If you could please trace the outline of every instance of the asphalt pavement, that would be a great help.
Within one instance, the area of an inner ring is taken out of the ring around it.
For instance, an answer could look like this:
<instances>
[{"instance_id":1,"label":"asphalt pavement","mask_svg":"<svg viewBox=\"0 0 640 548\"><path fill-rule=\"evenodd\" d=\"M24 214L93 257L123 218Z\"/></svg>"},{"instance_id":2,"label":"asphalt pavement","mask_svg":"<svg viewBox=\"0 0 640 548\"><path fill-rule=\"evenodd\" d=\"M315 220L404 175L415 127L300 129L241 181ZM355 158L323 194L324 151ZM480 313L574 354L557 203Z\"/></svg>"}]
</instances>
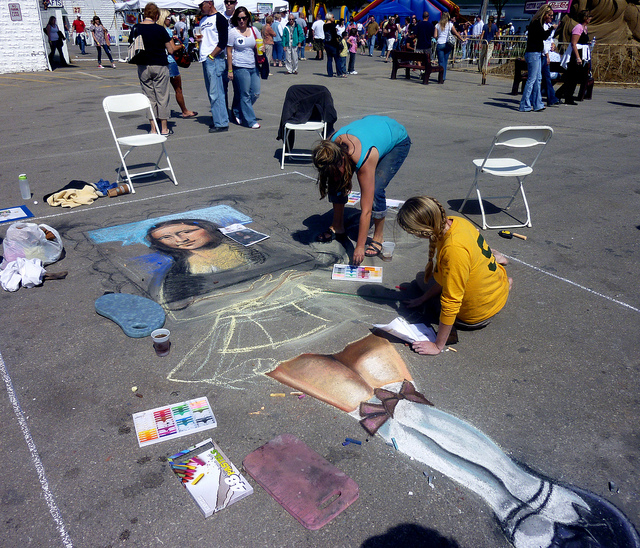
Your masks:
<instances>
[{"instance_id":1,"label":"asphalt pavement","mask_svg":"<svg viewBox=\"0 0 640 548\"><path fill-rule=\"evenodd\" d=\"M488 244L508 256L514 287L505 309L482 331L460 332L456 350L422 358L400 342L393 342L422 392L440 409L476 427L517 462L543 476L588 490L612 502L636 525L640 524L639 291L640 187L637 176L640 97L635 89L595 87L592 100L535 113L520 113L508 79L490 76L484 87L478 72L449 69L444 86L389 78L392 65L358 54L355 76L329 79L323 61L301 61L298 76L274 68L254 108L262 127L256 131L232 124L227 133L209 134L210 115L200 65L181 70L186 104L200 115L183 121L173 98L167 147L179 185L160 177L136 184L136 192L71 209L52 208L42 198L73 181L115 180L118 158L102 107L104 96L140 91L135 67L119 62L116 69L98 69L92 55L74 57L74 66L49 72L0 75L1 114L0 208L27 205L36 222L53 226L62 236L66 254L47 271L69 271L66 278L12 293L0 291L2 376L0 456L5 464L0 496L1 546L327 547L436 546L483 548L511 546L486 502L467 488L366 433L351 416L310 397L298 398L290 389L263 374L281 362L307 352L331 354L368 335L373 325L402 316L417 322L420 317L401 303L416 294L427 254L426 243L403 234L390 211L384 238L398 243L392 262L367 258L367 264L385 268L382 285L331 281L331 265L346 258L341 244L314 244L314 237L330 223L329 204L319 199L313 166L303 159L280 168L277 133L285 90L294 83L323 84L332 92L340 126L370 113L387 115L405 125L413 143L408 159L387 189L387 197L401 200L420 194L434 196L455 215L474 178L473 158L483 157L499 128L516 125L551 125L555 134L525 184L534 227L519 230L528 240L498 238L496 230L482 231ZM271 237L254 248L270 256L259 276L246 275L186 308L166 311L172 344L169 356L157 357L149 338L128 338L117 325L94 311L95 300L106 292L153 295L128 246L95 243L90 231L225 205L253 219L251 227ZM166 457L211 436L238 468L250 452L284 433L293 434L359 484L359 499L319 531L305 529L251 478L254 494L205 520L169 468ZM131 414L204 395L209 399L219 425L215 429L139 448ZM17 182L19 173L27 173L34 197L22 202ZM358 208L348 209L349 234L356 235ZM466 212L472 221L480 222L479 210L473 203ZM346 436L363 442L342 446ZM491 219L505 218L491 207ZM511 213L522 216L521 203Z\"/></svg>"}]
</instances>

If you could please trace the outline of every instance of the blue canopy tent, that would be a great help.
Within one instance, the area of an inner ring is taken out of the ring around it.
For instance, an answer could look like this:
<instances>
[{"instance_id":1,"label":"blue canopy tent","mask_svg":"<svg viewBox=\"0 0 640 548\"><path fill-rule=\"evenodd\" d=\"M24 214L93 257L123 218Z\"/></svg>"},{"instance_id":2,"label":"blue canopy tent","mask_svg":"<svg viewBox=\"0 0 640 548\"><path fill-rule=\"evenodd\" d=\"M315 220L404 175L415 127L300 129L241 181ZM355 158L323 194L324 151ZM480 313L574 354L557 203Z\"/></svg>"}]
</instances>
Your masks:
<instances>
[{"instance_id":1,"label":"blue canopy tent","mask_svg":"<svg viewBox=\"0 0 640 548\"><path fill-rule=\"evenodd\" d=\"M371 14L378 20L384 16L394 15L405 16L416 15L421 21L423 12L428 11L431 21L438 21L442 12L448 10L437 0L386 0L375 7L365 12L359 20L364 20Z\"/></svg>"},{"instance_id":2,"label":"blue canopy tent","mask_svg":"<svg viewBox=\"0 0 640 548\"><path fill-rule=\"evenodd\" d=\"M392 15L405 16L418 15L416 12L394 0L389 0L384 2L375 8L369 11L368 15L372 15L376 18L384 16L394 16Z\"/></svg>"}]
</instances>

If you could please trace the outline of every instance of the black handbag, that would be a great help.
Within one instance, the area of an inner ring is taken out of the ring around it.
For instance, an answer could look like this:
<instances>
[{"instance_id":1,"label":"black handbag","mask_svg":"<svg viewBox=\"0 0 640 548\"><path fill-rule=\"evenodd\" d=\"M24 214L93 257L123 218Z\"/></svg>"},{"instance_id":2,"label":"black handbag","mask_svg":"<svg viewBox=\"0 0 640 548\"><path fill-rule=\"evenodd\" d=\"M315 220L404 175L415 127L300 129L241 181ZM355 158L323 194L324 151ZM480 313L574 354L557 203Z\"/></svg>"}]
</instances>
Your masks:
<instances>
[{"instance_id":1,"label":"black handbag","mask_svg":"<svg viewBox=\"0 0 640 548\"><path fill-rule=\"evenodd\" d=\"M184 47L175 51L172 55L177 65L181 68L189 68L191 64L191 60L189 55L185 47Z\"/></svg>"}]
</instances>

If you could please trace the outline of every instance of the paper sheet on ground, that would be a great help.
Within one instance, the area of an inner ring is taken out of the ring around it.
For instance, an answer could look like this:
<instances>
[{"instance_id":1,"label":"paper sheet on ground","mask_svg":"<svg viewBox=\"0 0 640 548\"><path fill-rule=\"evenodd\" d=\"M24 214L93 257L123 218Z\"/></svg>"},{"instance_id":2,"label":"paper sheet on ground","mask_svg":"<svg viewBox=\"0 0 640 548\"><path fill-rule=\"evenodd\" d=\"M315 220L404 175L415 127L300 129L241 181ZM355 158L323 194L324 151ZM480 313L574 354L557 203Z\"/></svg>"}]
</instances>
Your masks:
<instances>
[{"instance_id":1,"label":"paper sheet on ground","mask_svg":"<svg viewBox=\"0 0 640 548\"><path fill-rule=\"evenodd\" d=\"M26 218L33 217L33 213L25 206L19 206L15 207L0 209L0 223L8 222Z\"/></svg>"},{"instance_id":2,"label":"paper sheet on ground","mask_svg":"<svg viewBox=\"0 0 640 548\"><path fill-rule=\"evenodd\" d=\"M374 324L374 327L391 334L405 341L410 343L418 341L426 341L435 342L436 338L436 332L430 327L423 323L415 324L409 324L404 318L398 317L388 324Z\"/></svg>"},{"instance_id":3,"label":"paper sheet on ground","mask_svg":"<svg viewBox=\"0 0 640 548\"><path fill-rule=\"evenodd\" d=\"M249 246L268 238L270 236L256 231L241 224L237 223L219 229L222 233L231 239L245 246Z\"/></svg>"},{"instance_id":4,"label":"paper sheet on ground","mask_svg":"<svg viewBox=\"0 0 640 548\"><path fill-rule=\"evenodd\" d=\"M399 200L387 198L386 200L386 204L387 208L391 208L398 209L406 202L403 200Z\"/></svg>"}]
</instances>

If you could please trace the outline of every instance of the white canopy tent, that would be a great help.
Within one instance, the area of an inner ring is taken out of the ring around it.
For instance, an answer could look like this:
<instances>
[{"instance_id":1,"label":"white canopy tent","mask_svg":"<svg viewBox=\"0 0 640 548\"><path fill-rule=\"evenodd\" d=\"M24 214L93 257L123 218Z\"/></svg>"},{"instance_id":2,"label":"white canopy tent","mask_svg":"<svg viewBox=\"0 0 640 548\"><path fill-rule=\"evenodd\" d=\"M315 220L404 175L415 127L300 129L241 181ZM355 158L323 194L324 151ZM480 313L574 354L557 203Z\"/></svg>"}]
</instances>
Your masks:
<instances>
[{"instance_id":1,"label":"white canopy tent","mask_svg":"<svg viewBox=\"0 0 640 548\"><path fill-rule=\"evenodd\" d=\"M271 12L278 12L284 10L289 10L289 3L285 0L272 0L260 2L253 0L246 0L248 1L239 0L238 6L243 6L254 14L258 13L258 5L260 6L260 14L266 9ZM197 10L200 0L153 0L156 5L161 9L167 9L176 11ZM143 10L148 2L147 0L126 0L128 1L115 3L115 11L136 11ZM224 6L221 0L216 1L216 8L220 11L224 11Z\"/></svg>"},{"instance_id":2,"label":"white canopy tent","mask_svg":"<svg viewBox=\"0 0 640 548\"><path fill-rule=\"evenodd\" d=\"M203 0L128 0L124 2L115 3L116 21L116 26L120 35L125 39L126 35L122 28L126 13L143 11L146 4L152 1L161 9L165 9L173 11L178 11L199 10L199 3ZM289 3L285 0L273 0L261 2L254 0L238 0L238 6L243 6L253 14L265 15L268 13L279 12L285 10L289 10ZM217 10L223 12L225 8L222 0L215 0ZM117 40L118 56L120 61L124 61L120 53L120 40ZM258 10L258 4L260 7L260 13Z\"/></svg>"}]
</instances>

